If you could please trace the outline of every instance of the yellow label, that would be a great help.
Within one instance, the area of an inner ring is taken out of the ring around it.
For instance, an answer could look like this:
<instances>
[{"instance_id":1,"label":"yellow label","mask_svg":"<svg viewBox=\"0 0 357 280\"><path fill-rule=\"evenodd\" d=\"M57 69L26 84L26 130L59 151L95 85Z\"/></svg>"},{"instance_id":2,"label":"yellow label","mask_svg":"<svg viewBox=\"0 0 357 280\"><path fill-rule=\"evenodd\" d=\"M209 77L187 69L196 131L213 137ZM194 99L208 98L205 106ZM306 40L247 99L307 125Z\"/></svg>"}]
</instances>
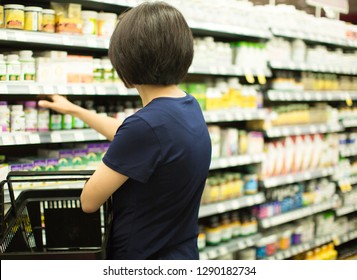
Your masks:
<instances>
[{"instance_id":1,"label":"yellow label","mask_svg":"<svg viewBox=\"0 0 357 280\"><path fill-rule=\"evenodd\" d=\"M37 27L38 21L38 13L36 12L32 12L32 11L30 12L26 12L25 15L25 20L24 29L26 30L33 31L37 31L38 29L38 25Z\"/></svg>"},{"instance_id":2,"label":"yellow label","mask_svg":"<svg viewBox=\"0 0 357 280\"><path fill-rule=\"evenodd\" d=\"M24 29L24 11L20 10L15 10L7 9L9 10L5 10L5 27L9 29Z\"/></svg>"},{"instance_id":3,"label":"yellow label","mask_svg":"<svg viewBox=\"0 0 357 280\"><path fill-rule=\"evenodd\" d=\"M265 76L264 73L260 72L258 72L257 75L258 80L259 84L264 85L265 85L267 81Z\"/></svg>"},{"instance_id":4,"label":"yellow label","mask_svg":"<svg viewBox=\"0 0 357 280\"><path fill-rule=\"evenodd\" d=\"M42 19L42 31L45 32L54 33L55 31L55 15L53 14L43 14Z\"/></svg>"},{"instance_id":5,"label":"yellow label","mask_svg":"<svg viewBox=\"0 0 357 280\"><path fill-rule=\"evenodd\" d=\"M254 77L251 71L249 70L251 69L245 69L244 74L245 72L245 77L248 83L249 83L253 84L255 81Z\"/></svg>"},{"instance_id":6,"label":"yellow label","mask_svg":"<svg viewBox=\"0 0 357 280\"><path fill-rule=\"evenodd\" d=\"M350 96L348 96L345 101L346 101L347 106L351 107L353 104L353 102Z\"/></svg>"},{"instance_id":7,"label":"yellow label","mask_svg":"<svg viewBox=\"0 0 357 280\"><path fill-rule=\"evenodd\" d=\"M3 6L0 6L0 28L3 28L4 26L4 13Z\"/></svg>"}]
</instances>

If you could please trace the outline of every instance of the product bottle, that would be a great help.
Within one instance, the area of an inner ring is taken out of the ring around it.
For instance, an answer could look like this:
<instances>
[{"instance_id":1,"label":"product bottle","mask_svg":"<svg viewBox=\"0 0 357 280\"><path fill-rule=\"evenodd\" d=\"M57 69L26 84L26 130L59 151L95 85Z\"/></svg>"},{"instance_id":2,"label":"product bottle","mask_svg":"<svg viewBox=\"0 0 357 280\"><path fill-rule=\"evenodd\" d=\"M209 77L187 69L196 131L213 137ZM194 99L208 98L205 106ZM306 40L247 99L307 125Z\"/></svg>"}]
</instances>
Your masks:
<instances>
[{"instance_id":1,"label":"product bottle","mask_svg":"<svg viewBox=\"0 0 357 280\"><path fill-rule=\"evenodd\" d=\"M241 234L241 225L239 219L238 212L233 212L231 213L232 229L232 237L235 238L240 236Z\"/></svg>"},{"instance_id":2,"label":"product bottle","mask_svg":"<svg viewBox=\"0 0 357 280\"><path fill-rule=\"evenodd\" d=\"M12 105L11 107L10 120L10 124L11 132L21 131L25 131L25 114L23 110L23 105Z\"/></svg>"},{"instance_id":3,"label":"product bottle","mask_svg":"<svg viewBox=\"0 0 357 280\"><path fill-rule=\"evenodd\" d=\"M19 60L21 64L21 75L20 80L27 81L35 81L36 79L35 74L36 76L36 72L35 59L32 57L33 53L33 52L29 50L24 50L19 52L20 55L20 59Z\"/></svg>"},{"instance_id":4,"label":"product bottle","mask_svg":"<svg viewBox=\"0 0 357 280\"><path fill-rule=\"evenodd\" d=\"M207 245L211 245L213 246L217 245L221 242L222 236L222 230L220 225L218 216L214 216L210 217L208 225L205 227L206 235Z\"/></svg>"},{"instance_id":5,"label":"product bottle","mask_svg":"<svg viewBox=\"0 0 357 280\"><path fill-rule=\"evenodd\" d=\"M0 101L0 132L9 132L10 130L10 110L7 102L5 101Z\"/></svg>"},{"instance_id":6,"label":"product bottle","mask_svg":"<svg viewBox=\"0 0 357 280\"><path fill-rule=\"evenodd\" d=\"M4 55L2 54L0 54L0 81L6 81L7 79L7 68L6 63L4 59Z\"/></svg>"},{"instance_id":7,"label":"product bottle","mask_svg":"<svg viewBox=\"0 0 357 280\"><path fill-rule=\"evenodd\" d=\"M222 237L223 238L221 238L223 242L226 242L232 239L233 232L231 221L228 213L224 213L223 215L222 213L221 219Z\"/></svg>"},{"instance_id":8,"label":"product bottle","mask_svg":"<svg viewBox=\"0 0 357 280\"><path fill-rule=\"evenodd\" d=\"M72 129L72 116L68 114L64 114L62 115L61 126L63 130L68 130Z\"/></svg>"},{"instance_id":9,"label":"product bottle","mask_svg":"<svg viewBox=\"0 0 357 280\"><path fill-rule=\"evenodd\" d=\"M93 59L93 76L94 82L102 82L104 81L103 72L103 67L100 59Z\"/></svg>"},{"instance_id":10,"label":"product bottle","mask_svg":"<svg viewBox=\"0 0 357 280\"><path fill-rule=\"evenodd\" d=\"M21 64L19 60L19 56L15 54L11 54L7 56L7 80L10 81L19 81L21 76Z\"/></svg>"},{"instance_id":11,"label":"product bottle","mask_svg":"<svg viewBox=\"0 0 357 280\"><path fill-rule=\"evenodd\" d=\"M108 83L112 83L114 81L113 68L113 67L109 59L108 58L104 58L100 60L102 61L101 62L103 71L103 78L104 82Z\"/></svg>"},{"instance_id":12,"label":"product bottle","mask_svg":"<svg viewBox=\"0 0 357 280\"><path fill-rule=\"evenodd\" d=\"M38 131L49 131L50 117L50 113L49 109L43 108L38 108L38 122L37 120Z\"/></svg>"},{"instance_id":13,"label":"product bottle","mask_svg":"<svg viewBox=\"0 0 357 280\"><path fill-rule=\"evenodd\" d=\"M38 112L36 108L37 106L36 101L29 101L25 102L25 107L24 111L25 115L25 130L33 132L38 130Z\"/></svg>"},{"instance_id":14,"label":"product bottle","mask_svg":"<svg viewBox=\"0 0 357 280\"><path fill-rule=\"evenodd\" d=\"M201 251L206 247L206 235L204 231L204 227L201 225L199 225L199 232L197 240L198 250Z\"/></svg>"},{"instance_id":15,"label":"product bottle","mask_svg":"<svg viewBox=\"0 0 357 280\"><path fill-rule=\"evenodd\" d=\"M84 122L80 119L76 117L73 116L72 119L72 127L75 129L79 129L84 128ZM73 102L75 105L82 106L82 102L79 100L77 100Z\"/></svg>"},{"instance_id":16,"label":"product bottle","mask_svg":"<svg viewBox=\"0 0 357 280\"><path fill-rule=\"evenodd\" d=\"M51 111L50 116L50 122L49 126L50 130L61 130L62 126L62 115L54 111Z\"/></svg>"},{"instance_id":17,"label":"product bottle","mask_svg":"<svg viewBox=\"0 0 357 280\"><path fill-rule=\"evenodd\" d=\"M92 100L85 100L84 104L84 108L85 108L90 111L96 113L96 111L94 107L94 101ZM84 128L89 128L89 125L83 122Z\"/></svg>"}]
</instances>

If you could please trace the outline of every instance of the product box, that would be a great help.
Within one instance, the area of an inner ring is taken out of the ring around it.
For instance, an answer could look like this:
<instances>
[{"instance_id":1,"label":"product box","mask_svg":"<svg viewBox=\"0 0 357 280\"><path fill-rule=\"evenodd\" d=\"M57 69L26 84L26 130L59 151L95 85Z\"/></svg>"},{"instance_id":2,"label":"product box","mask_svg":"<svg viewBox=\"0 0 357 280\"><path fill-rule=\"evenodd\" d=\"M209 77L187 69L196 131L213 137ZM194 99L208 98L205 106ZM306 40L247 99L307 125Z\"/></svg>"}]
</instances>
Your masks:
<instances>
[{"instance_id":1,"label":"product box","mask_svg":"<svg viewBox=\"0 0 357 280\"><path fill-rule=\"evenodd\" d=\"M88 144L87 147L87 153L86 157L87 163L89 166L95 166L101 161L102 157L102 151L101 144L97 143L93 144Z\"/></svg>"},{"instance_id":2,"label":"product box","mask_svg":"<svg viewBox=\"0 0 357 280\"><path fill-rule=\"evenodd\" d=\"M82 56L68 55L67 58L67 65L66 63L67 71L67 79L68 83L93 83L93 57L89 56Z\"/></svg>"},{"instance_id":3,"label":"product box","mask_svg":"<svg viewBox=\"0 0 357 280\"><path fill-rule=\"evenodd\" d=\"M82 30L82 26L83 24L81 18L81 5L72 3L67 4L54 2L51 2L51 8L55 10L55 25L57 33L76 34L81 34Z\"/></svg>"},{"instance_id":4,"label":"product box","mask_svg":"<svg viewBox=\"0 0 357 280\"><path fill-rule=\"evenodd\" d=\"M38 57L40 58L36 58L36 81L40 83L61 84L66 84L67 82L67 60L66 58L56 59L44 57Z\"/></svg>"},{"instance_id":5,"label":"product box","mask_svg":"<svg viewBox=\"0 0 357 280\"><path fill-rule=\"evenodd\" d=\"M48 158L50 159L46 159L46 169L44 170L49 171L57 171L59 168L59 160L56 158Z\"/></svg>"},{"instance_id":6,"label":"product box","mask_svg":"<svg viewBox=\"0 0 357 280\"><path fill-rule=\"evenodd\" d=\"M73 152L72 167L75 169L79 170L83 170L87 168L87 158L88 150L86 149L76 149L71 152Z\"/></svg>"},{"instance_id":7,"label":"product box","mask_svg":"<svg viewBox=\"0 0 357 280\"><path fill-rule=\"evenodd\" d=\"M46 158L54 158L58 159L58 170L70 170L72 169L72 165L73 151L64 149L65 150L57 150L43 149L39 149L37 154L41 157Z\"/></svg>"}]
</instances>

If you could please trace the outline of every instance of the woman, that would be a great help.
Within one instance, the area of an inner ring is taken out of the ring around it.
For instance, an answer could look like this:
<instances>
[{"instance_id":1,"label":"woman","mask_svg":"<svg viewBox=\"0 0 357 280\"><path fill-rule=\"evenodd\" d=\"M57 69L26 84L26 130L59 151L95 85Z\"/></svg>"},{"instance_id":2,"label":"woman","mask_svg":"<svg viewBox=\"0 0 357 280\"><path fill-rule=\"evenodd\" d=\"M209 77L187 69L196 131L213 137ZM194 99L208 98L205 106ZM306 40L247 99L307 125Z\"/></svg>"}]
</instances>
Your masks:
<instances>
[{"instance_id":1,"label":"woman","mask_svg":"<svg viewBox=\"0 0 357 280\"><path fill-rule=\"evenodd\" d=\"M121 19L112 36L109 51L109 56L114 67L127 87L134 87L138 90L144 107L121 123L114 119L97 115L73 104L63 97L57 95L52 97L52 101L39 101L40 106L78 117L105 136L112 142L102 162L83 188L81 199L83 212L95 212L111 195L113 200L113 225L110 237L108 258L113 259L198 259L197 239L198 229L198 211L202 193L209 168L211 155L211 143L205 122L197 101L191 96L180 90L177 86L185 77L193 57L193 40L191 31L181 13L171 6L162 2L142 4L128 11Z\"/></svg>"}]
</instances>

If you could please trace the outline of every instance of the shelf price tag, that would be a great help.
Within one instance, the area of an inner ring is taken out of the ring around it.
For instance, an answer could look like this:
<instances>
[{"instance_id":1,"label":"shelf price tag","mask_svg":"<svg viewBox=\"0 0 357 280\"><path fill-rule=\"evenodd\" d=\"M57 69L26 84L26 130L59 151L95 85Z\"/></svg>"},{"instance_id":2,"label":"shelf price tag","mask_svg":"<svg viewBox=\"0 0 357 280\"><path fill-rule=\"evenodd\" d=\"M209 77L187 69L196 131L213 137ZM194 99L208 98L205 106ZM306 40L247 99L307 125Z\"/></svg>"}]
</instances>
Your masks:
<instances>
[{"instance_id":1,"label":"shelf price tag","mask_svg":"<svg viewBox=\"0 0 357 280\"><path fill-rule=\"evenodd\" d=\"M16 41L26 42L27 41L26 38L25 33L24 35L23 31L17 31L15 34ZM29 41L31 41L30 39Z\"/></svg>"},{"instance_id":2,"label":"shelf price tag","mask_svg":"<svg viewBox=\"0 0 357 280\"><path fill-rule=\"evenodd\" d=\"M94 86L90 85L86 85L84 88L85 92L85 94L89 95L93 95L95 94L95 90Z\"/></svg>"},{"instance_id":3,"label":"shelf price tag","mask_svg":"<svg viewBox=\"0 0 357 280\"><path fill-rule=\"evenodd\" d=\"M33 144L41 143L39 134L35 133L37 134L34 133L32 134L30 134L29 137L29 141L32 145Z\"/></svg>"},{"instance_id":4,"label":"shelf price tag","mask_svg":"<svg viewBox=\"0 0 357 280\"><path fill-rule=\"evenodd\" d=\"M2 137L3 146L4 145L11 145L15 144L14 137L13 138L11 134L4 134Z\"/></svg>"},{"instance_id":5,"label":"shelf price tag","mask_svg":"<svg viewBox=\"0 0 357 280\"><path fill-rule=\"evenodd\" d=\"M96 48L98 47L98 43L96 39L94 38L89 38L91 37L87 38L87 43L89 47Z\"/></svg>"},{"instance_id":6,"label":"shelf price tag","mask_svg":"<svg viewBox=\"0 0 357 280\"><path fill-rule=\"evenodd\" d=\"M7 32L4 30L0 29L0 40L7 40Z\"/></svg>"},{"instance_id":7,"label":"shelf price tag","mask_svg":"<svg viewBox=\"0 0 357 280\"><path fill-rule=\"evenodd\" d=\"M62 95L66 95L68 94L68 90L67 86L62 85L58 85L60 86L57 86L57 93Z\"/></svg>"},{"instance_id":8,"label":"shelf price tag","mask_svg":"<svg viewBox=\"0 0 357 280\"><path fill-rule=\"evenodd\" d=\"M0 94L8 94L8 89L7 85L4 85L0 84Z\"/></svg>"},{"instance_id":9,"label":"shelf price tag","mask_svg":"<svg viewBox=\"0 0 357 280\"><path fill-rule=\"evenodd\" d=\"M85 138L83 133L81 132L74 132L74 137L76 141L80 142L85 141Z\"/></svg>"},{"instance_id":10,"label":"shelf price tag","mask_svg":"<svg viewBox=\"0 0 357 280\"><path fill-rule=\"evenodd\" d=\"M60 133L53 132L51 135L51 141L55 143L58 142L62 142L62 138Z\"/></svg>"},{"instance_id":11,"label":"shelf price tag","mask_svg":"<svg viewBox=\"0 0 357 280\"><path fill-rule=\"evenodd\" d=\"M245 70L244 68L244 74L246 79L248 83L253 84L255 81L252 71L250 69L246 68Z\"/></svg>"},{"instance_id":12,"label":"shelf price tag","mask_svg":"<svg viewBox=\"0 0 357 280\"><path fill-rule=\"evenodd\" d=\"M16 143L16 144L20 145L27 144L27 142L26 135L22 133L18 133L17 135L16 133L16 137L14 134L14 136Z\"/></svg>"}]
</instances>

